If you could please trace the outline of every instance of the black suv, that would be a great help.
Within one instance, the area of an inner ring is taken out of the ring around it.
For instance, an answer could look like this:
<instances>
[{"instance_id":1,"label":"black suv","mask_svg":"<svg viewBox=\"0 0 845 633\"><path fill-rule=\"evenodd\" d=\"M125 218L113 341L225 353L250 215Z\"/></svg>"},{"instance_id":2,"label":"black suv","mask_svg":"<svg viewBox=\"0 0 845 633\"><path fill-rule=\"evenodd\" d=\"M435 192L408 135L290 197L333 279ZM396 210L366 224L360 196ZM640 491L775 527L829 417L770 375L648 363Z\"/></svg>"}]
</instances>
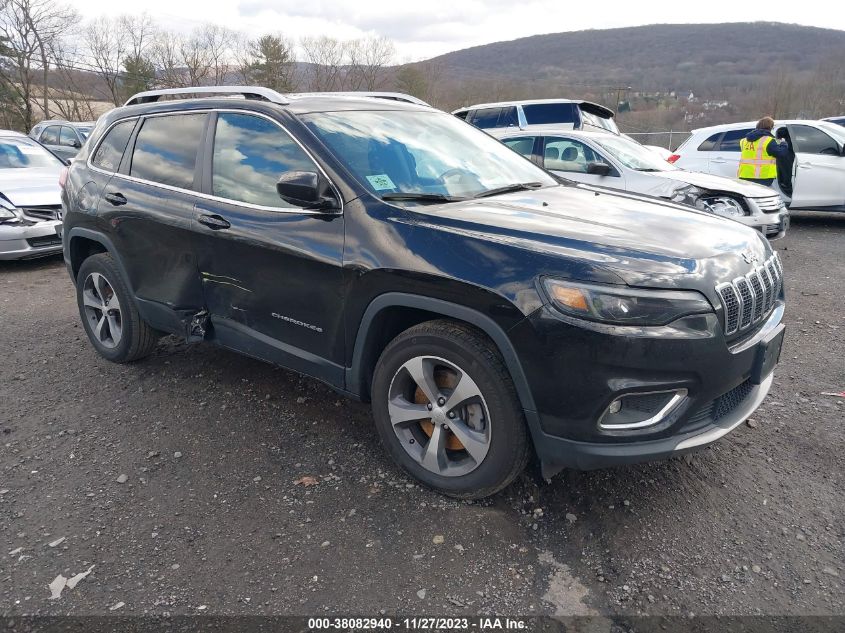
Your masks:
<instances>
[{"instance_id":1,"label":"black suv","mask_svg":"<svg viewBox=\"0 0 845 633\"><path fill-rule=\"evenodd\" d=\"M760 234L735 222L644 197L616 194L561 182L483 132L443 112L414 104L343 96L287 98L265 88L199 89L195 92L241 92L245 98L158 99L165 91L141 94L103 117L64 178L64 251L84 326L96 350L108 360L127 363L151 353L162 333L211 342L310 375L355 398L369 401L385 449L414 477L446 494L467 498L490 495L515 479L534 449L547 478L565 467L585 469L673 456L710 443L730 432L757 408L771 386L783 336L783 287L781 262Z\"/></svg>"}]
</instances>

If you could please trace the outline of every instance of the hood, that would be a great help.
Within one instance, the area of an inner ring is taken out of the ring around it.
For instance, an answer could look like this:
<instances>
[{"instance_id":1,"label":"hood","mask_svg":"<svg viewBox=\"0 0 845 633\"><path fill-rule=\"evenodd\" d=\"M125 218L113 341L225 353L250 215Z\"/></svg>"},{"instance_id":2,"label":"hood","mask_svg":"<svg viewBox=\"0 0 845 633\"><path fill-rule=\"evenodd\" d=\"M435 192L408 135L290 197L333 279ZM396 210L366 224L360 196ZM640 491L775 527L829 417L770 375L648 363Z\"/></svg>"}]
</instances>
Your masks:
<instances>
[{"instance_id":1,"label":"hood","mask_svg":"<svg viewBox=\"0 0 845 633\"><path fill-rule=\"evenodd\" d=\"M738 194L750 198L774 197L777 193L772 189L756 183L720 176L678 169L669 171L652 173L654 176L671 180L681 186L688 184L705 190ZM668 195L661 192L662 187L655 187L655 193L648 191L652 195Z\"/></svg>"},{"instance_id":2,"label":"hood","mask_svg":"<svg viewBox=\"0 0 845 633\"><path fill-rule=\"evenodd\" d=\"M755 258L762 261L770 255L771 247L756 231L734 221L671 203L633 194L619 194L585 186L558 186L445 205L413 207L420 220L436 230L460 232L465 236L503 243L537 253L576 260L613 275L630 285L673 288L677 287L700 288L710 296L716 283L751 271L745 260Z\"/></svg>"},{"instance_id":3,"label":"hood","mask_svg":"<svg viewBox=\"0 0 845 633\"><path fill-rule=\"evenodd\" d=\"M62 166L55 167L31 168L14 168L0 169L0 194L6 198L16 207L56 205L61 204L59 178Z\"/></svg>"}]
</instances>

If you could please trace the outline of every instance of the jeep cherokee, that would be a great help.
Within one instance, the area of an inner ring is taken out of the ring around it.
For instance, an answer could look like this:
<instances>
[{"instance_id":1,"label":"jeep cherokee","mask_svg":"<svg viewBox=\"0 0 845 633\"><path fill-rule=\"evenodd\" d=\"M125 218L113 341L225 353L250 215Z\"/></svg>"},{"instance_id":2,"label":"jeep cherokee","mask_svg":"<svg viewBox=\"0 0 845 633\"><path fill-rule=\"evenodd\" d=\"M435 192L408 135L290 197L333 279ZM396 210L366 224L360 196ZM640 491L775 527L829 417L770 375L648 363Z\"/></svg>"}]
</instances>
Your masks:
<instances>
[{"instance_id":1,"label":"jeep cherokee","mask_svg":"<svg viewBox=\"0 0 845 633\"><path fill-rule=\"evenodd\" d=\"M85 329L96 351L109 360L128 363L149 354L163 333L216 344L312 376L353 397L371 402L375 424L385 449L402 468L432 488L456 497L479 498L502 489L522 471L533 449L547 478L566 467L585 469L670 457L707 445L733 430L756 409L770 389L783 337L783 269L761 234L729 220L641 196L603 193L561 181L476 128L445 113L417 104L344 96L286 97L263 87L192 88L203 98L160 100L176 90L145 92L104 116L63 178L64 252Z\"/></svg>"}]
</instances>

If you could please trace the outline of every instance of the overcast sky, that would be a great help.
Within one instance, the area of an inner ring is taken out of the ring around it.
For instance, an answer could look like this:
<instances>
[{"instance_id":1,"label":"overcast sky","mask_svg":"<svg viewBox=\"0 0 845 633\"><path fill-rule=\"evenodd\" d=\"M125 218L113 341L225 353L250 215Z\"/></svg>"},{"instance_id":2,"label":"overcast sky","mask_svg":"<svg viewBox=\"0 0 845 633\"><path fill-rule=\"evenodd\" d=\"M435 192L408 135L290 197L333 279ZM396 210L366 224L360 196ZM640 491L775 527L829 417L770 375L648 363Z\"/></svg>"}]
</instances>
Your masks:
<instances>
[{"instance_id":1,"label":"overcast sky","mask_svg":"<svg viewBox=\"0 0 845 633\"><path fill-rule=\"evenodd\" d=\"M399 61L423 59L461 48L536 34L660 23L691 23L757 21L777 21L845 30L845 10L835 8L842 0L820 0L752 2L733 0L660 0L651 2L607 0L601 2L586 0L184 0L137 0L127 3L110 0L71 0L71 4L86 18L108 15L146 12L161 23L176 30L189 30L202 22L214 22L255 35L268 32L280 32L291 38L324 34L343 39L368 35L384 35L396 41Z\"/></svg>"}]
</instances>

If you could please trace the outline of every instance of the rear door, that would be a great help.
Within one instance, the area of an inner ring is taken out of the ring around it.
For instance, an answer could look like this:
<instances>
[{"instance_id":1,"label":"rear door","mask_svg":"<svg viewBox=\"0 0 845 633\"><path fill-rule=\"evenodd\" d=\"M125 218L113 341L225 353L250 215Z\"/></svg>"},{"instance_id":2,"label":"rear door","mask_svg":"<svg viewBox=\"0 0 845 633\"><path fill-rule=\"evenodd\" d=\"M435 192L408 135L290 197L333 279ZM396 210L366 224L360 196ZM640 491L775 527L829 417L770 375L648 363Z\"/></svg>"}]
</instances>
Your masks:
<instances>
[{"instance_id":1,"label":"rear door","mask_svg":"<svg viewBox=\"0 0 845 633\"><path fill-rule=\"evenodd\" d=\"M679 147L675 153L681 157L675 164L680 167L688 171L707 173L711 173L710 161L711 157L716 157L715 153L724 132L719 131L708 135L702 139L693 137Z\"/></svg>"},{"instance_id":2,"label":"rear door","mask_svg":"<svg viewBox=\"0 0 845 633\"><path fill-rule=\"evenodd\" d=\"M67 151L60 146L60 141L61 125L48 125L42 132L38 140L56 154L63 158L71 158L67 155Z\"/></svg>"},{"instance_id":3,"label":"rear door","mask_svg":"<svg viewBox=\"0 0 845 633\"><path fill-rule=\"evenodd\" d=\"M819 128L809 125L791 124L787 126L791 137L796 157L794 170L793 193L790 208L804 208L838 206L845 204L845 159L842 155L842 147L835 139Z\"/></svg>"},{"instance_id":4,"label":"rear door","mask_svg":"<svg viewBox=\"0 0 845 633\"><path fill-rule=\"evenodd\" d=\"M120 254L141 311L158 327L173 331L186 331L193 315L201 311L203 304L191 230L198 180L197 155L204 135L207 113L190 112L148 116L139 122L118 170L102 190L98 215L107 223L109 234Z\"/></svg>"},{"instance_id":5,"label":"rear door","mask_svg":"<svg viewBox=\"0 0 845 633\"><path fill-rule=\"evenodd\" d=\"M750 128L742 128L740 129L728 130L724 132L714 149L709 156L709 166L708 171L712 174L732 178L737 177L739 163L741 155L740 140L753 130Z\"/></svg>"},{"instance_id":6,"label":"rear door","mask_svg":"<svg viewBox=\"0 0 845 633\"><path fill-rule=\"evenodd\" d=\"M277 121L248 112L223 111L213 114L205 146L203 196L195 205L195 242L204 295L218 341L224 345L340 385L343 379L342 314L343 308L342 263L345 217L339 212L319 212L293 206L279 197L275 186L282 174L292 171L323 171L300 145Z\"/></svg>"}]
</instances>

